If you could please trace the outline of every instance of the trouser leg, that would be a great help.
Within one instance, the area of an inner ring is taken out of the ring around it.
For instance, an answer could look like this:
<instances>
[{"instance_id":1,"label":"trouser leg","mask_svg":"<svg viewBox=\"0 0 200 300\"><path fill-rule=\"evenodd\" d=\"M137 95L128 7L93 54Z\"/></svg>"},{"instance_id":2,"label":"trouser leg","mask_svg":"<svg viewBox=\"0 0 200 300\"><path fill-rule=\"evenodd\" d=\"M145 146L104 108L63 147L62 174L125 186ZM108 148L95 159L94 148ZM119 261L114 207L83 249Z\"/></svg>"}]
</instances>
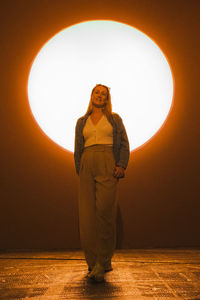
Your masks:
<instances>
[{"instance_id":1,"label":"trouser leg","mask_svg":"<svg viewBox=\"0 0 200 300\"><path fill-rule=\"evenodd\" d=\"M79 219L80 239L81 243L85 256L86 262L91 269L95 264L96 260L96 218L95 189L95 184L91 168L92 158L93 152L87 152L82 154L80 170L79 175L80 178L79 183Z\"/></svg>"},{"instance_id":2,"label":"trouser leg","mask_svg":"<svg viewBox=\"0 0 200 300\"><path fill-rule=\"evenodd\" d=\"M99 155L97 160L98 164L96 166L97 172L95 177L96 185L96 210L97 232L97 243L96 245L97 261L105 268L109 266L113 255L116 243L116 222L117 200L117 187L118 181L113 175L113 169L115 165L114 157L112 151L106 152L107 151L100 153L103 155Z\"/></svg>"}]
</instances>

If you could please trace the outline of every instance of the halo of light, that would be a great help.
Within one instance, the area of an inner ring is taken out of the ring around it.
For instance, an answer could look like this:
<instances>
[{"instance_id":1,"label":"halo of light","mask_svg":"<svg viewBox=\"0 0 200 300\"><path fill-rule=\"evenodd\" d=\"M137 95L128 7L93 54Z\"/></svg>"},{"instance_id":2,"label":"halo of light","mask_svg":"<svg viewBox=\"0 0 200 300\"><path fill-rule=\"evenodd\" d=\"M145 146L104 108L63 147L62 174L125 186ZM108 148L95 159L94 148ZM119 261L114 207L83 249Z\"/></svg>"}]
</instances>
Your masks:
<instances>
[{"instance_id":1,"label":"halo of light","mask_svg":"<svg viewBox=\"0 0 200 300\"><path fill-rule=\"evenodd\" d=\"M166 58L159 47L144 33L129 25L113 21L97 20L78 23L63 30L51 38L42 48L37 55L32 65L28 80L28 95L30 107L36 121L47 136L60 146L70 151L74 151L75 126L78 118L85 114L89 103L91 90L98 82L110 86L113 112L117 113L122 117L128 136L131 150L141 146L152 138L164 123L171 108L173 95L173 80L171 71Z\"/></svg>"}]
</instances>

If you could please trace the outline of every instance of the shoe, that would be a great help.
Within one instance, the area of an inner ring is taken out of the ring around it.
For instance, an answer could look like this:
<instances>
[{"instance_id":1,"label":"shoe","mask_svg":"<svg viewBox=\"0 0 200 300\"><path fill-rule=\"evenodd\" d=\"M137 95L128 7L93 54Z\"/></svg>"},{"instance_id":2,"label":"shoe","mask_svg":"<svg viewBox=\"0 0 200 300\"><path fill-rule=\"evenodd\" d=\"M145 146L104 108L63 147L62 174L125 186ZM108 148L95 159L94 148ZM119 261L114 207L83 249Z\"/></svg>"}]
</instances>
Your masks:
<instances>
[{"instance_id":1,"label":"shoe","mask_svg":"<svg viewBox=\"0 0 200 300\"><path fill-rule=\"evenodd\" d=\"M105 270L105 272L108 272L113 270L114 269L110 266L111 267L107 267Z\"/></svg>"},{"instance_id":2,"label":"shoe","mask_svg":"<svg viewBox=\"0 0 200 300\"><path fill-rule=\"evenodd\" d=\"M107 272L114 270L113 269L111 265L108 267L106 267L104 271ZM88 267L88 271L91 272L92 270L92 268L90 267Z\"/></svg>"},{"instance_id":3,"label":"shoe","mask_svg":"<svg viewBox=\"0 0 200 300\"><path fill-rule=\"evenodd\" d=\"M100 282L104 281L104 271L105 271L103 267L98 263L97 262L93 269L87 276L89 279L92 279L96 281L96 282Z\"/></svg>"}]
</instances>

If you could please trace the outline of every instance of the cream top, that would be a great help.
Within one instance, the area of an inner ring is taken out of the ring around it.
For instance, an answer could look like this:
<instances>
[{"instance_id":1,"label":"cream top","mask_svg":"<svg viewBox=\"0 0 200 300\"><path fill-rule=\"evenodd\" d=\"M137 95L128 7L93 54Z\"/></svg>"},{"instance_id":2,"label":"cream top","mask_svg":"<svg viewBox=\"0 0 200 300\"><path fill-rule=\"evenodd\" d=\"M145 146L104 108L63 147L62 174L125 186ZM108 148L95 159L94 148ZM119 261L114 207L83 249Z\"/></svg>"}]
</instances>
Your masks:
<instances>
[{"instance_id":1,"label":"cream top","mask_svg":"<svg viewBox=\"0 0 200 300\"><path fill-rule=\"evenodd\" d=\"M107 119L105 115L104 114L95 126L92 121L90 116L89 116L83 129L83 134L85 141L84 147L87 147L96 144L106 144L113 145L113 128L112 126Z\"/></svg>"}]
</instances>

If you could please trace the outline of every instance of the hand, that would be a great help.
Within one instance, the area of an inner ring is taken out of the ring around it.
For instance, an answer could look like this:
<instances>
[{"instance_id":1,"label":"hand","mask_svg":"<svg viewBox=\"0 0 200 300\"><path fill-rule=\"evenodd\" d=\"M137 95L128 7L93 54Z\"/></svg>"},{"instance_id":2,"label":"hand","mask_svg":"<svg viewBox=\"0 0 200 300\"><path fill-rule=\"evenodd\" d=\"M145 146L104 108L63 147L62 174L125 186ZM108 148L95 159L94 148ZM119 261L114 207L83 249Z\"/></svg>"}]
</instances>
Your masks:
<instances>
[{"instance_id":1,"label":"hand","mask_svg":"<svg viewBox=\"0 0 200 300\"><path fill-rule=\"evenodd\" d=\"M113 173L114 177L115 177L119 178L124 177L125 172L123 167L119 166L115 166L114 171L114 175Z\"/></svg>"}]
</instances>

